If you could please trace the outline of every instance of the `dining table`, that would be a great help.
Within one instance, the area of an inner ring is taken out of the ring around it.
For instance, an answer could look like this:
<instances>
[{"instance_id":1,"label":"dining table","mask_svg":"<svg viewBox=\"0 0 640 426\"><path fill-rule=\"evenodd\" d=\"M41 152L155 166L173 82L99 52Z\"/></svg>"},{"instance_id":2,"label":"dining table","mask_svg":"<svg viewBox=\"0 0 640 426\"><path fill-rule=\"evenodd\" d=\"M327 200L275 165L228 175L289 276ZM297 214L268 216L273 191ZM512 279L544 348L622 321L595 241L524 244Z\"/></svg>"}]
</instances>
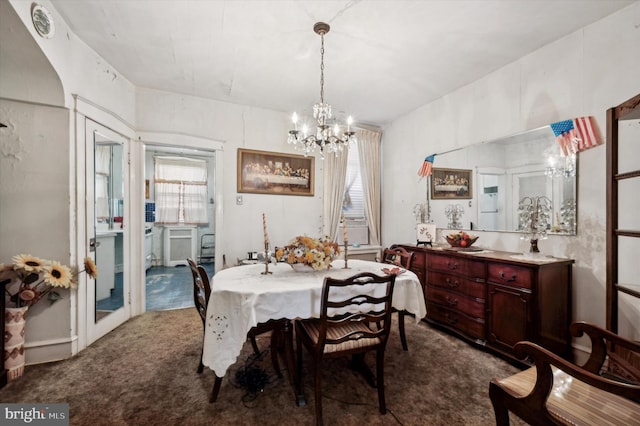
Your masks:
<instances>
[{"instance_id":1,"label":"dining table","mask_svg":"<svg viewBox=\"0 0 640 426\"><path fill-rule=\"evenodd\" d=\"M344 279L363 272L369 272L384 276L394 265L355 259L348 259L346 269L344 259L335 259L329 269L306 272L295 271L290 264L282 262L268 264L268 273L264 273L267 268L264 263L232 267L215 273L211 280L211 292L207 308L202 363L214 371L217 377L224 377L227 371L236 361L247 339L247 334L251 328L261 323L276 319L296 319L319 318L321 311L321 296L325 277ZM394 286L392 305L395 309L411 313L417 324L426 314L426 306L422 286L417 276L409 270L399 269Z\"/></svg>"}]
</instances>

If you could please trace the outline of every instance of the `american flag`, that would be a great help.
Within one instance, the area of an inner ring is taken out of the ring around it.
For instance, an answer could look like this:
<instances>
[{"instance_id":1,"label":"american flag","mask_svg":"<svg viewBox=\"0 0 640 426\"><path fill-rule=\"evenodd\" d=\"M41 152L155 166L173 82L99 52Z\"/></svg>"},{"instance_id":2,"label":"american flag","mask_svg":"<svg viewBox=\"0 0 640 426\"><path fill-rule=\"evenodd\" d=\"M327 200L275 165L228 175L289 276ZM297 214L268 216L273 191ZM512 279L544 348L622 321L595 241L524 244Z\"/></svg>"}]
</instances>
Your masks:
<instances>
[{"instance_id":1,"label":"american flag","mask_svg":"<svg viewBox=\"0 0 640 426\"><path fill-rule=\"evenodd\" d=\"M418 176L422 177L426 177L431 175L432 174L432 170L435 154L429 156L427 156L418 172Z\"/></svg>"},{"instance_id":2,"label":"american flag","mask_svg":"<svg viewBox=\"0 0 640 426\"><path fill-rule=\"evenodd\" d=\"M550 124L551 129L552 129L564 156L568 155L591 148L601 143L597 138L592 123L592 116L581 117L570 120L566 120Z\"/></svg>"}]
</instances>

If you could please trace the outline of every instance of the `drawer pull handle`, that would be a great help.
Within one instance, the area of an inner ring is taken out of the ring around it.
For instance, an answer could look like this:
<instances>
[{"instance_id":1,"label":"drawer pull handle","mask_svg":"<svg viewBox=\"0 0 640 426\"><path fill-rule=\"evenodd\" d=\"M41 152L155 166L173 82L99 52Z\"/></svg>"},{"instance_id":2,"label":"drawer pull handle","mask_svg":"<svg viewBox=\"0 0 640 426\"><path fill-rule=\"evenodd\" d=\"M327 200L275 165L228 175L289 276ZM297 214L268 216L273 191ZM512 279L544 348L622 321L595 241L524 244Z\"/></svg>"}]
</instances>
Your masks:
<instances>
[{"instance_id":1,"label":"drawer pull handle","mask_svg":"<svg viewBox=\"0 0 640 426\"><path fill-rule=\"evenodd\" d=\"M446 284L451 288L457 288L459 285L459 281L456 281L458 280L452 282L449 278L446 278Z\"/></svg>"},{"instance_id":2,"label":"drawer pull handle","mask_svg":"<svg viewBox=\"0 0 640 426\"><path fill-rule=\"evenodd\" d=\"M448 296L446 296L445 299L447 303L451 306L456 306L458 304L458 300L450 297Z\"/></svg>"},{"instance_id":3,"label":"drawer pull handle","mask_svg":"<svg viewBox=\"0 0 640 426\"><path fill-rule=\"evenodd\" d=\"M501 278L507 282L511 282L516 281L517 277L516 273L515 275L514 273L511 278L506 278L505 274L501 270L500 274Z\"/></svg>"},{"instance_id":4,"label":"drawer pull handle","mask_svg":"<svg viewBox=\"0 0 640 426\"><path fill-rule=\"evenodd\" d=\"M457 262L451 263L452 262L447 262L447 268L451 270L452 270L458 269L458 265L459 266Z\"/></svg>"}]
</instances>

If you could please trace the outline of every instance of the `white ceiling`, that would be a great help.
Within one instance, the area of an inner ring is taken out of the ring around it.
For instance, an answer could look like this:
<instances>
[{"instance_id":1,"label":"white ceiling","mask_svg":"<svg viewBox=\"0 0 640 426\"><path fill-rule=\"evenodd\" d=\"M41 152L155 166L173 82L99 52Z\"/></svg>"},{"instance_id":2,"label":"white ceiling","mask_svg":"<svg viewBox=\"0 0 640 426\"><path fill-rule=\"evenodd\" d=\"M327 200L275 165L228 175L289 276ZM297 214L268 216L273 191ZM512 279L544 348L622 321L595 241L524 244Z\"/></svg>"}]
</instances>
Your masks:
<instances>
[{"instance_id":1,"label":"white ceiling","mask_svg":"<svg viewBox=\"0 0 640 426\"><path fill-rule=\"evenodd\" d=\"M588 24L598 20L634 2L630 0L411 0L296 1L292 0L83 0L51 0L52 4L76 34L134 84L138 86L289 112L308 113L320 96L320 37L313 32L313 24L322 20L332 26L325 38L325 101L333 105L335 115L351 114L357 122L382 125L420 106L440 97Z\"/></svg>"}]
</instances>

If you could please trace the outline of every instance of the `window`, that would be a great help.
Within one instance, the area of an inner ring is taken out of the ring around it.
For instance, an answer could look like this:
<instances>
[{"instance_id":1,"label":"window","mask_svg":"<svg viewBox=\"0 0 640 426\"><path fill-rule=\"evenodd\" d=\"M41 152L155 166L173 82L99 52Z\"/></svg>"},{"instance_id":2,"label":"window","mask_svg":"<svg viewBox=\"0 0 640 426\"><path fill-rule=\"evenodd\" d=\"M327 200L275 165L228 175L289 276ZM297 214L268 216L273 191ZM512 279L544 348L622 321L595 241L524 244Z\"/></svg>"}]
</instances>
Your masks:
<instances>
[{"instance_id":1,"label":"window","mask_svg":"<svg viewBox=\"0 0 640 426\"><path fill-rule=\"evenodd\" d=\"M363 245L369 244L369 233L364 201L364 193L361 174L358 146L353 144L348 151L348 161L345 182L343 205L342 211L347 222L347 227L349 242L351 244L357 243ZM339 231L339 239L341 241L343 233ZM343 244L343 241L338 242Z\"/></svg>"},{"instance_id":2,"label":"window","mask_svg":"<svg viewBox=\"0 0 640 426\"><path fill-rule=\"evenodd\" d=\"M192 224L201 225L208 224L207 205L207 164L205 160L182 157L155 157L155 190L157 222L165 224Z\"/></svg>"}]
</instances>

